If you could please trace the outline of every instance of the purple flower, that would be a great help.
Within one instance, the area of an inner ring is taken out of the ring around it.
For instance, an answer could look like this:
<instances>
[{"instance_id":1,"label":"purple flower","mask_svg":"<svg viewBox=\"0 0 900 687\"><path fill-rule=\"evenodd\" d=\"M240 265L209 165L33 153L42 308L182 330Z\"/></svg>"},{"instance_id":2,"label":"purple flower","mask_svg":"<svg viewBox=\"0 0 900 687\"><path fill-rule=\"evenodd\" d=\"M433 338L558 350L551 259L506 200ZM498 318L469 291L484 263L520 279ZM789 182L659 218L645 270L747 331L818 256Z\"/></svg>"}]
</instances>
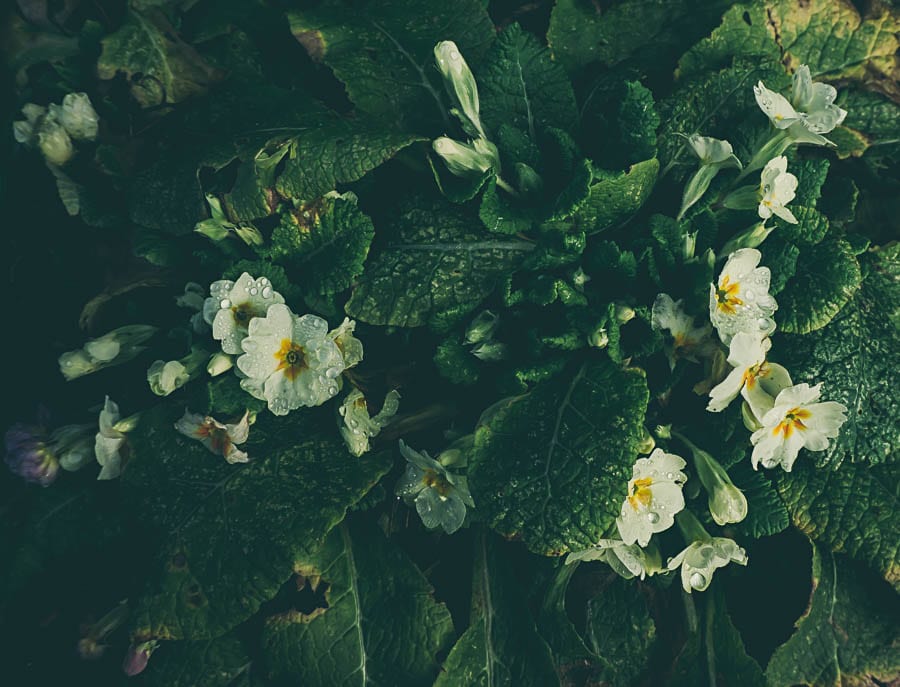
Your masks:
<instances>
[{"instance_id":1,"label":"purple flower","mask_svg":"<svg viewBox=\"0 0 900 687\"><path fill-rule=\"evenodd\" d=\"M48 486L56 479L60 466L58 460L45 441L47 437L46 431L43 427L26 425L17 423L6 432L5 438L6 456L5 461L12 472L29 482Z\"/></svg>"}]
</instances>

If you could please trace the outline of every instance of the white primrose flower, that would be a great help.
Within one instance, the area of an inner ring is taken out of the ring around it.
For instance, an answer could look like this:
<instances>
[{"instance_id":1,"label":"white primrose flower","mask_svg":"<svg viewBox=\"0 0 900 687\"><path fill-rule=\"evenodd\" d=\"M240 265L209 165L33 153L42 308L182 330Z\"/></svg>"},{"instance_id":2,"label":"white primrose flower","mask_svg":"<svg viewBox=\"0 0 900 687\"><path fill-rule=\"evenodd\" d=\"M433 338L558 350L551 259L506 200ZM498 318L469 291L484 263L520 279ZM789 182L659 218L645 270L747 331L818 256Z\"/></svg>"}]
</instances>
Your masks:
<instances>
[{"instance_id":1,"label":"white primrose flower","mask_svg":"<svg viewBox=\"0 0 900 687\"><path fill-rule=\"evenodd\" d=\"M736 544L733 540L726 538L710 537L710 538L694 541L668 562L668 570L675 570L681 567L681 577L684 590L690 594L693 590L703 591L708 587L716 570L725 566L732 562L746 566L748 561L745 550Z\"/></svg>"},{"instance_id":2,"label":"white primrose flower","mask_svg":"<svg viewBox=\"0 0 900 687\"><path fill-rule=\"evenodd\" d=\"M101 466L101 470L98 476L97 480L109 480L119 477L130 454L130 448L127 441L127 433L136 426L138 416L121 419L118 405L107 396L99 416L99 430L95 437L95 456L97 461Z\"/></svg>"},{"instance_id":3,"label":"white primrose flower","mask_svg":"<svg viewBox=\"0 0 900 687\"><path fill-rule=\"evenodd\" d=\"M801 65L793 77L791 101L779 94L766 88L761 80L753 89L758 104L776 128L787 131L789 137L799 143L810 143L820 145L828 145L832 143L822 135L830 132L843 121L847 112L834 104L837 94L836 89L831 85L813 82L808 65Z\"/></svg>"},{"instance_id":4,"label":"white primrose flower","mask_svg":"<svg viewBox=\"0 0 900 687\"><path fill-rule=\"evenodd\" d=\"M365 398L361 391L355 389L347 395L339 409L339 413L343 419L343 426L339 429L351 453L355 456L359 457L369 450L369 439L376 436L381 430L391 420L398 410L400 395L396 390L389 391L385 398L381 410L375 416L370 416Z\"/></svg>"},{"instance_id":5,"label":"white primrose flower","mask_svg":"<svg viewBox=\"0 0 900 687\"><path fill-rule=\"evenodd\" d=\"M702 165L716 165L723 168L732 167L741 168L741 162L734 153L732 145L726 140L694 134L688 137L688 143L692 151L699 159Z\"/></svg>"},{"instance_id":6,"label":"white primrose flower","mask_svg":"<svg viewBox=\"0 0 900 687\"><path fill-rule=\"evenodd\" d=\"M339 348L329 336L327 321L310 314L298 317L284 304L278 303L269 307L265 316L252 318L248 334L242 342L244 353L237 359L237 368L247 376L241 382L241 386L256 398L267 400L270 411L278 416L303 406L310 407L320 405L337 394L339 389L336 379L344 369L344 361Z\"/></svg>"},{"instance_id":7,"label":"white primrose flower","mask_svg":"<svg viewBox=\"0 0 900 687\"><path fill-rule=\"evenodd\" d=\"M837 94L836 89L829 84L813 82L808 65L801 65L793 76L792 100L795 107L802 111L800 126L794 125L789 132L799 141L823 145L831 143L821 134L829 133L844 121L847 112L834 104Z\"/></svg>"},{"instance_id":8,"label":"white primrose flower","mask_svg":"<svg viewBox=\"0 0 900 687\"><path fill-rule=\"evenodd\" d=\"M792 224L798 224L797 219L786 206L795 197L798 181L796 176L787 172L787 157L779 156L769 161L761 173L761 181L759 190L760 198L758 209L759 217L765 220L774 215Z\"/></svg>"},{"instance_id":9,"label":"white primrose flower","mask_svg":"<svg viewBox=\"0 0 900 687\"><path fill-rule=\"evenodd\" d=\"M222 342L222 348L225 353L238 354L242 353L241 342L247 335L250 322L253 318L264 317L270 306L284 303L283 297L273 289L269 280L265 277L255 278L245 272L234 282L223 280L215 282L210 287L211 296L204 305L204 318L212 316L212 326L213 338Z\"/></svg>"},{"instance_id":10,"label":"white primrose flower","mask_svg":"<svg viewBox=\"0 0 900 687\"><path fill-rule=\"evenodd\" d=\"M678 358L684 358L698 363L698 355L702 355L710 349L711 343L710 337L711 327L708 323L700 327L694 326L694 317L683 311L683 300L675 301L667 294L662 293L657 296L652 307L651 326L657 330L666 330L671 334L673 341L671 345L666 347L671 369L674 369Z\"/></svg>"},{"instance_id":11,"label":"white primrose flower","mask_svg":"<svg viewBox=\"0 0 900 687\"><path fill-rule=\"evenodd\" d=\"M21 110L26 119L13 122L13 131L15 140L19 143L30 145L35 143L37 126L39 121L46 113L46 108L33 103L27 103Z\"/></svg>"},{"instance_id":12,"label":"white primrose flower","mask_svg":"<svg viewBox=\"0 0 900 687\"><path fill-rule=\"evenodd\" d=\"M838 436L840 428L846 420L847 407L834 401L820 402L821 384L813 386L803 383L783 389L775 399L773 408L761 417L762 427L751 435L751 442L754 447L751 459L755 470L760 463L767 469L780 465L789 473L802 447L812 451L824 451L830 446L830 440Z\"/></svg>"},{"instance_id":13,"label":"white primrose flower","mask_svg":"<svg viewBox=\"0 0 900 687\"><path fill-rule=\"evenodd\" d=\"M356 325L355 321L345 318L342 324L328 333L328 338L334 341L343 358L344 364L344 369L348 369L358 364L363 358L363 345L361 341L353 335Z\"/></svg>"},{"instance_id":14,"label":"white primrose flower","mask_svg":"<svg viewBox=\"0 0 900 687\"><path fill-rule=\"evenodd\" d=\"M646 548L633 544L629 545L618 539L600 539L595 546L582 551L570 553L567 557L565 563L570 564L582 561L600 561L606 563L618 574L625 579L639 577L643 580L647 575L651 576L662 570L660 554L657 548L652 544Z\"/></svg>"},{"instance_id":15,"label":"white primrose flower","mask_svg":"<svg viewBox=\"0 0 900 687\"><path fill-rule=\"evenodd\" d=\"M159 396L167 396L185 385L192 379L197 377L203 368L209 354L205 351L193 346L191 352L179 360L173 360L169 361L157 360L151 365L147 372L147 379L153 393Z\"/></svg>"},{"instance_id":16,"label":"white primrose flower","mask_svg":"<svg viewBox=\"0 0 900 687\"><path fill-rule=\"evenodd\" d=\"M719 412L725 409L740 393L757 417L761 417L772 408L775 396L783 389L792 385L790 375L786 368L778 364L766 362L766 355L771 346L771 339L761 339L757 333L738 332L731 341L728 362L734 368L724 380L710 391L710 400L706 410L713 412Z\"/></svg>"},{"instance_id":17,"label":"white primrose flower","mask_svg":"<svg viewBox=\"0 0 900 687\"><path fill-rule=\"evenodd\" d=\"M71 138L78 140L93 140L97 137L99 125L99 117L92 105L89 96L84 93L69 93L63 99L61 105L50 104L49 109L51 114L65 129Z\"/></svg>"},{"instance_id":18,"label":"white primrose flower","mask_svg":"<svg viewBox=\"0 0 900 687\"><path fill-rule=\"evenodd\" d=\"M474 508L475 504L469 491L466 477L449 471L448 466L432 458L424 451L420 452L413 450L400 440L400 451L407 461L407 470L397 483L396 492L409 505L415 504L417 512L426 528L431 529L442 527L447 534L451 534L461 527L465 518L466 508ZM455 458L458 452L449 450L446 454Z\"/></svg>"},{"instance_id":19,"label":"white primrose flower","mask_svg":"<svg viewBox=\"0 0 900 687\"><path fill-rule=\"evenodd\" d=\"M681 471L687 463L680 457L656 448L648 458L640 458L634 463L632 479L628 483L627 494L616 522L620 536L627 545L637 543L644 547L648 544L653 533L664 531L673 525L675 515L683 509L685 504L682 488L687 476Z\"/></svg>"},{"instance_id":20,"label":"white primrose flower","mask_svg":"<svg viewBox=\"0 0 900 687\"><path fill-rule=\"evenodd\" d=\"M710 286L710 319L717 331L722 342L728 345L735 334L741 331L758 334L760 338L770 335L775 329L775 323L771 316L777 308L776 300L768 293L771 276L770 271L767 267L758 267L762 256L758 250L751 248L743 248L731 254L725 264L716 283Z\"/></svg>"},{"instance_id":21,"label":"white primrose flower","mask_svg":"<svg viewBox=\"0 0 900 687\"><path fill-rule=\"evenodd\" d=\"M224 457L229 464L249 462L249 458L247 453L237 448L236 444L243 444L249 436L249 411L245 412L241 419L237 423L229 424L222 423L210 416L205 416L185 410L184 416L175 423L175 430L188 437L199 441L213 453Z\"/></svg>"},{"instance_id":22,"label":"white primrose flower","mask_svg":"<svg viewBox=\"0 0 900 687\"><path fill-rule=\"evenodd\" d=\"M800 121L801 117L785 96L768 89L761 80L753 89L757 104L776 128L783 130Z\"/></svg>"}]
</instances>

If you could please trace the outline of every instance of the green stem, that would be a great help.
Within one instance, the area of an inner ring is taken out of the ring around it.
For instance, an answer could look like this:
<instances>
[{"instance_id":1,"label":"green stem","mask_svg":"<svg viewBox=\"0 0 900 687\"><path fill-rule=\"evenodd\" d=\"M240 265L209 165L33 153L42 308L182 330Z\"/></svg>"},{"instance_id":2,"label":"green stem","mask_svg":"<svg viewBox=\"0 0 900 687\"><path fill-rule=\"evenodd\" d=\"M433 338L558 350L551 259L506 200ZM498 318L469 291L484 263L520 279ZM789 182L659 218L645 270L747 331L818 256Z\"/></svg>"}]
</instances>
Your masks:
<instances>
[{"instance_id":1,"label":"green stem","mask_svg":"<svg viewBox=\"0 0 900 687\"><path fill-rule=\"evenodd\" d=\"M519 197L518 193L509 183L504 180L501 176L497 175L496 178L496 185L506 192L514 197Z\"/></svg>"},{"instance_id":2,"label":"green stem","mask_svg":"<svg viewBox=\"0 0 900 687\"><path fill-rule=\"evenodd\" d=\"M686 509L679 512L675 517L676 522L688 546L693 542L711 540L711 537L693 513Z\"/></svg>"}]
</instances>

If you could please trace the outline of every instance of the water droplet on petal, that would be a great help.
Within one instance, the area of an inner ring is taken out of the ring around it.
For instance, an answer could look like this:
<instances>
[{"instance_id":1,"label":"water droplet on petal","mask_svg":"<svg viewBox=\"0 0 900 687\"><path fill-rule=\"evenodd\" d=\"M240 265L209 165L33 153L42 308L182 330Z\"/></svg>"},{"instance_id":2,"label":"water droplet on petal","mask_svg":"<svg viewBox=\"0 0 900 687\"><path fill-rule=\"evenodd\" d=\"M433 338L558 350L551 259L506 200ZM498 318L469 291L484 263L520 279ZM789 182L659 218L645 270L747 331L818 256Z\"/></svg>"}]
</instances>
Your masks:
<instances>
[{"instance_id":1,"label":"water droplet on petal","mask_svg":"<svg viewBox=\"0 0 900 687\"><path fill-rule=\"evenodd\" d=\"M655 512L650 512L648 515L648 519L651 524L655 524L659 522L660 518L659 514Z\"/></svg>"},{"instance_id":2,"label":"water droplet on petal","mask_svg":"<svg viewBox=\"0 0 900 687\"><path fill-rule=\"evenodd\" d=\"M674 478L674 473L670 472L666 473L666 478L669 480L673 480Z\"/></svg>"},{"instance_id":3,"label":"water droplet on petal","mask_svg":"<svg viewBox=\"0 0 900 687\"><path fill-rule=\"evenodd\" d=\"M272 295L272 288L268 286L265 286L262 290L261 296L265 299L269 299Z\"/></svg>"},{"instance_id":4,"label":"water droplet on petal","mask_svg":"<svg viewBox=\"0 0 900 687\"><path fill-rule=\"evenodd\" d=\"M254 296L258 295L259 291L256 287L253 287L249 289L249 295Z\"/></svg>"},{"instance_id":5,"label":"water droplet on petal","mask_svg":"<svg viewBox=\"0 0 900 687\"><path fill-rule=\"evenodd\" d=\"M226 298L222 300L221 299L220 306L223 310L224 309L230 308L232 304L230 299Z\"/></svg>"}]
</instances>

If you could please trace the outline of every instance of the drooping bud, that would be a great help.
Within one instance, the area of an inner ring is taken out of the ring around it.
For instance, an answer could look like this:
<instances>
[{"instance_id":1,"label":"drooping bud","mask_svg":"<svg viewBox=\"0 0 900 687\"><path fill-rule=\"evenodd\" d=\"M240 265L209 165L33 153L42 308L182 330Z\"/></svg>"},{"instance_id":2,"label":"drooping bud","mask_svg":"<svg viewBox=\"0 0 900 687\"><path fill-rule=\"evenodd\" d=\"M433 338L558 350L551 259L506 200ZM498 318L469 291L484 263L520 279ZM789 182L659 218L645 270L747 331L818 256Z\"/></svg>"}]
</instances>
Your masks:
<instances>
[{"instance_id":1,"label":"drooping bud","mask_svg":"<svg viewBox=\"0 0 900 687\"><path fill-rule=\"evenodd\" d=\"M167 396L183 386L198 375L204 363L208 357L208 353L195 347L188 355L179 360L166 361L158 360L151 365L147 372L147 379L152 391L159 396Z\"/></svg>"},{"instance_id":2,"label":"drooping bud","mask_svg":"<svg viewBox=\"0 0 900 687\"><path fill-rule=\"evenodd\" d=\"M480 343L472 348L471 353L482 361L491 362L502 360L506 354L506 345L499 342L490 341Z\"/></svg>"},{"instance_id":3,"label":"drooping bud","mask_svg":"<svg viewBox=\"0 0 900 687\"><path fill-rule=\"evenodd\" d=\"M499 324L499 317L489 310L484 310L472 320L467 329L465 335L465 342L469 344L473 344L492 339L495 332Z\"/></svg>"},{"instance_id":4,"label":"drooping bud","mask_svg":"<svg viewBox=\"0 0 900 687\"><path fill-rule=\"evenodd\" d=\"M748 502L742 491L735 486L725 470L713 456L704 450L698 447L681 434L675 433L678 439L687 445L693 453L694 463L698 476L708 494L708 504L710 512L715 522L721 526L731 523L738 523L746 518L748 510Z\"/></svg>"},{"instance_id":5,"label":"drooping bud","mask_svg":"<svg viewBox=\"0 0 900 687\"><path fill-rule=\"evenodd\" d=\"M457 176L463 177L483 174L492 168L494 163L494 157L489 148L494 145L487 142L487 146L461 143L448 137L441 137L433 141L433 148L436 153L441 156L450 172ZM481 147L481 152L477 149Z\"/></svg>"},{"instance_id":6,"label":"drooping bud","mask_svg":"<svg viewBox=\"0 0 900 687\"><path fill-rule=\"evenodd\" d=\"M211 357L207 364L207 371L209 375L214 377L224 373L231 369L234 365L233 357L223 352L218 352Z\"/></svg>"},{"instance_id":7,"label":"drooping bud","mask_svg":"<svg viewBox=\"0 0 900 687\"><path fill-rule=\"evenodd\" d=\"M43 427L31 426L17 423L8 430L5 435L6 456L5 461L11 471L26 481L48 487L57 477L59 469L59 461L44 440L46 436Z\"/></svg>"},{"instance_id":8,"label":"drooping bud","mask_svg":"<svg viewBox=\"0 0 900 687\"><path fill-rule=\"evenodd\" d=\"M130 646L123 662L123 670L127 676L132 677L141 673L146 667L152 654L156 649L158 645L158 641L152 640L146 642L134 643Z\"/></svg>"},{"instance_id":9,"label":"drooping bud","mask_svg":"<svg viewBox=\"0 0 900 687\"><path fill-rule=\"evenodd\" d=\"M58 360L61 372L68 381L110 366L117 365L130 361L147 348L141 345L157 331L156 327L149 325L126 325L85 343L83 348L63 353Z\"/></svg>"},{"instance_id":10,"label":"drooping bud","mask_svg":"<svg viewBox=\"0 0 900 687\"><path fill-rule=\"evenodd\" d=\"M720 252L721 257L725 257L742 248L757 248L771 234L775 227L767 227L764 220L750 227L728 241Z\"/></svg>"}]
</instances>

